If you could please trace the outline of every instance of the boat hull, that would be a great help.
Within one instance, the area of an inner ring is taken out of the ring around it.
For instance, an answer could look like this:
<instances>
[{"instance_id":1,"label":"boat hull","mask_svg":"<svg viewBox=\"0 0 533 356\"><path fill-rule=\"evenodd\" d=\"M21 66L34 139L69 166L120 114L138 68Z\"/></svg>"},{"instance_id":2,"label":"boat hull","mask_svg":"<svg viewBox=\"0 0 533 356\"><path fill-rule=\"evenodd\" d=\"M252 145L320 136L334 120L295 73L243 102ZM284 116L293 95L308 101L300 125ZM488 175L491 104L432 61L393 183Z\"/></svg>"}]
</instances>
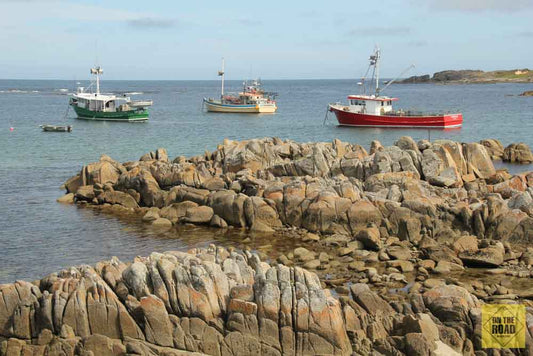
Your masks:
<instances>
[{"instance_id":1,"label":"boat hull","mask_svg":"<svg viewBox=\"0 0 533 356\"><path fill-rule=\"evenodd\" d=\"M410 128L458 128L462 126L463 119L462 114L422 115L417 116L409 115L374 115L351 112L338 107L330 105L329 110L335 113L339 125L347 126L370 127L387 127Z\"/></svg>"},{"instance_id":2,"label":"boat hull","mask_svg":"<svg viewBox=\"0 0 533 356\"><path fill-rule=\"evenodd\" d=\"M148 110L132 110L128 111L106 112L98 112L89 110L79 107L75 105L72 105L75 112L76 112L78 119L90 120L101 121L114 121L127 122L144 121L148 120L149 115Z\"/></svg>"},{"instance_id":3,"label":"boat hull","mask_svg":"<svg viewBox=\"0 0 533 356\"><path fill-rule=\"evenodd\" d=\"M44 132L71 132L72 130L72 126L65 126L47 125L40 125L40 126Z\"/></svg>"},{"instance_id":4,"label":"boat hull","mask_svg":"<svg viewBox=\"0 0 533 356\"><path fill-rule=\"evenodd\" d=\"M207 111L211 112L232 113L273 113L277 110L277 106L274 104L255 104L249 105L227 104L223 104L205 99L204 98L204 103Z\"/></svg>"}]
</instances>

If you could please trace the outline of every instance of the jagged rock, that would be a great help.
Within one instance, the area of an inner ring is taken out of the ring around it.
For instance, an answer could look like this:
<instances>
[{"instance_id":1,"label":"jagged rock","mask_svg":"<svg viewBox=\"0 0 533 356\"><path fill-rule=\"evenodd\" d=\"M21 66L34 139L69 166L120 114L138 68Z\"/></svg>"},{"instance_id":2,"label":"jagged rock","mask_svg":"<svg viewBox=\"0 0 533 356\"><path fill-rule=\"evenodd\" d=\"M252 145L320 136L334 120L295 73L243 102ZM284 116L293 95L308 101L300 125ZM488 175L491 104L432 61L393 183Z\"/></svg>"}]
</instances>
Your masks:
<instances>
[{"instance_id":1,"label":"jagged rock","mask_svg":"<svg viewBox=\"0 0 533 356\"><path fill-rule=\"evenodd\" d=\"M154 253L148 258L137 258L135 262L126 266L117 260L101 262L96 270L86 266L71 269L39 281L43 292L33 284L22 282L0 285L0 336L24 340L39 339L43 347L53 347L56 339L42 331L45 324L43 316L53 312L53 327L85 352L103 355L130 352L158 354L174 354L181 350L195 351L214 355L228 353L237 354L254 350L258 353L279 354L286 352L300 354L318 353L347 355L352 353L351 343L348 337L340 303L323 290L316 275L301 269L282 266L270 267L251 254L226 253L209 248L192 254L180 252ZM100 276L106 269L109 273L119 265L124 271L114 275L115 282L109 285ZM26 343L11 342L1 349L21 350ZM215 253L222 259L215 262L204 257ZM387 311L390 307L382 300L379 308ZM51 298L54 308L43 302ZM114 292L121 294L120 300Z\"/></svg>"},{"instance_id":2,"label":"jagged rock","mask_svg":"<svg viewBox=\"0 0 533 356\"><path fill-rule=\"evenodd\" d=\"M447 226L457 223L448 215L436 216L442 204L453 205L464 199L467 193L479 199L492 192L501 194L504 199L511 198L517 191L526 191L528 181L526 174L508 179L495 171L485 146L475 143L463 144L447 140L438 140L433 143L421 141L416 145L411 138L401 137L395 146L377 148L377 142L371 156L360 146L335 140L330 143L299 143L270 138L238 142L227 140L214 151L190 158L181 158L169 162L165 152L161 149L143 156L143 160L122 165L105 157L65 184L68 191L79 190L82 185L93 185L94 197L82 187L78 197L90 203L121 205L128 208L147 207L160 207L160 217L176 223L181 220L216 226L229 225L267 231L286 225L304 228L311 232L351 234L355 236L369 224L382 227L417 246L424 236L423 232L434 227L420 218L419 213ZM509 229L513 219L519 224L519 219L509 216L506 221L509 230L502 233L495 230L495 216L486 218L478 211L456 213L454 208L444 210L460 215L461 227L480 236L487 233L491 238L501 234L506 240L513 234L527 234ZM198 220L186 218L188 209L207 212L210 208L224 223L203 219ZM511 204L511 208L519 206L527 214L531 213L529 204L521 204L516 197ZM395 201L411 211L399 213ZM463 178L469 180L465 190L455 190L463 185ZM488 186L481 181L472 181L477 177L487 179ZM119 176L107 175L107 167Z\"/></svg>"}]
</instances>

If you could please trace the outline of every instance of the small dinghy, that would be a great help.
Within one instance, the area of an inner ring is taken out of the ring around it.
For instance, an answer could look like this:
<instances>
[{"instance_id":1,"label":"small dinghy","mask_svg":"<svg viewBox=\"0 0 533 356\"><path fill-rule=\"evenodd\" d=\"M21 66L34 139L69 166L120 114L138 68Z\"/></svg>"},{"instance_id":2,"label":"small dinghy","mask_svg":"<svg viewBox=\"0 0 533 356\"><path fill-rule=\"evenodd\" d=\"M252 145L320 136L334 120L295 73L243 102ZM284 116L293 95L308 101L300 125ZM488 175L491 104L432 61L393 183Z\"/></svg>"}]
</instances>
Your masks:
<instances>
[{"instance_id":1,"label":"small dinghy","mask_svg":"<svg viewBox=\"0 0 533 356\"><path fill-rule=\"evenodd\" d=\"M72 126L68 125L69 126L48 125L41 125L38 127L40 127L46 132L71 132L72 130Z\"/></svg>"}]
</instances>

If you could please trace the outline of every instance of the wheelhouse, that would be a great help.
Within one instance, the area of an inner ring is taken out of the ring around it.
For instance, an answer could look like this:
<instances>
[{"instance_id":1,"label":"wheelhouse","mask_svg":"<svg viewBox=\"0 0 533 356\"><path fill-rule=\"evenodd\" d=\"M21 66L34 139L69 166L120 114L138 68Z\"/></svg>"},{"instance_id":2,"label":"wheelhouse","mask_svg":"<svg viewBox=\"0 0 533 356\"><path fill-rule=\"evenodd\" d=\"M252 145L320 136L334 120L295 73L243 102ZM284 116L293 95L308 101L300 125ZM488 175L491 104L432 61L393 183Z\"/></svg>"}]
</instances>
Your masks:
<instances>
[{"instance_id":1,"label":"wheelhouse","mask_svg":"<svg viewBox=\"0 0 533 356\"><path fill-rule=\"evenodd\" d=\"M349 109L351 112L367 114L376 115L381 115L387 113L393 112L392 102L399 100L396 98L392 98L380 96L378 97L374 96L356 95L350 95L346 98L348 98Z\"/></svg>"}]
</instances>

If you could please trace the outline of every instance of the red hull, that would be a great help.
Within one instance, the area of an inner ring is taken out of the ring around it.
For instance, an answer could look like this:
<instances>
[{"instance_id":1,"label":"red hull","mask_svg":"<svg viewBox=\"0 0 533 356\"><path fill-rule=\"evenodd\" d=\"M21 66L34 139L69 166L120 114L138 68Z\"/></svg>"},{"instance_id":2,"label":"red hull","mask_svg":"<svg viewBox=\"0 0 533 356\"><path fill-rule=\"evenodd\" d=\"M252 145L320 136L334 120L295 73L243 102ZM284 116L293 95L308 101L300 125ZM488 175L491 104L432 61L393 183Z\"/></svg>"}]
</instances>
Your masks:
<instances>
[{"instance_id":1,"label":"red hull","mask_svg":"<svg viewBox=\"0 0 533 356\"><path fill-rule=\"evenodd\" d=\"M454 128L462 126L463 118L461 113L455 114L432 115L424 116L403 116L395 115L391 116L383 115L373 115L357 113L341 110L330 106L330 111L334 112L340 125L350 126L373 127L415 127L428 128Z\"/></svg>"}]
</instances>

